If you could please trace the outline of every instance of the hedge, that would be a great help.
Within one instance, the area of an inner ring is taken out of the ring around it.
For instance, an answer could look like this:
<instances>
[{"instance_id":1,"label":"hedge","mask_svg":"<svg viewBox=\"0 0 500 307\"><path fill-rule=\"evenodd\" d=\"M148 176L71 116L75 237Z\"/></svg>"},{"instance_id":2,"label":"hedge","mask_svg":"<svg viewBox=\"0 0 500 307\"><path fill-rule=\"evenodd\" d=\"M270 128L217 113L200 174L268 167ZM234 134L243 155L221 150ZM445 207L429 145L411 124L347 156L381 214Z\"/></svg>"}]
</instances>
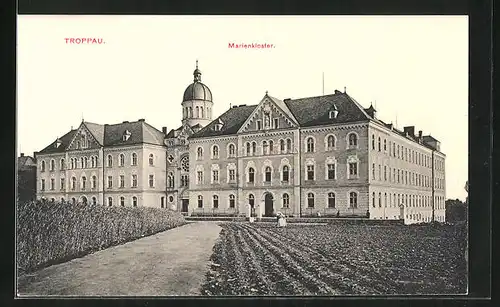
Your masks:
<instances>
[{"instance_id":1,"label":"hedge","mask_svg":"<svg viewBox=\"0 0 500 307\"><path fill-rule=\"evenodd\" d=\"M17 205L17 265L19 270L27 272L56 263L62 262L106 248L133 240L185 224L184 218L180 213L165 209L142 207L108 207L97 205L45 202L32 202Z\"/></svg>"}]
</instances>

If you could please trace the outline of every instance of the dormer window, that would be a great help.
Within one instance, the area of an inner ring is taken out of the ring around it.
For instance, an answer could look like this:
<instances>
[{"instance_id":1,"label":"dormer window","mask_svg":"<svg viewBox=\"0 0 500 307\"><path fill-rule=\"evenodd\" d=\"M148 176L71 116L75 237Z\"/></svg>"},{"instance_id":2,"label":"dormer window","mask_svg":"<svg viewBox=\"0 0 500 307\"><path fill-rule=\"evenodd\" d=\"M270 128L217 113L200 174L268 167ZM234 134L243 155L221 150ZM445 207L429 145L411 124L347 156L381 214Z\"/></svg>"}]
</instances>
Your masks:
<instances>
[{"instance_id":1,"label":"dormer window","mask_svg":"<svg viewBox=\"0 0 500 307\"><path fill-rule=\"evenodd\" d=\"M55 145L56 148L60 147L62 143L63 142L59 139L57 139Z\"/></svg>"},{"instance_id":2,"label":"dormer window","mask_svg":"<svg viewBox=\"0 0 500 307\"><path fill-rule=\"evenodd\" d=\"M336 106L334 104L332 108L329 112L329 117L330 119L334 119L337 118L338 112L338 110Z\"/></svg>"},{"instance_id":3,"label":"dormer window","mask_svg":"<svg viewBox=\"0 0 500 307\"><path fill-rule=\"evenodd\" d=\"M219 118L217 122L214 127L214 130L217 131L221 131L222 128L224 124L222 120Z\"/></svg>"},{"instance_id":4,"label":"dormer window","mask_svg":"<svg viewBox=\"0 0 500 307\"><path fill-rule=\"evenodd\" d=\"M131 132L127 130L126 130L123 135L122 137L122 141L126 141L130 138L131 134Z\"/></svg>"}]
</instances>

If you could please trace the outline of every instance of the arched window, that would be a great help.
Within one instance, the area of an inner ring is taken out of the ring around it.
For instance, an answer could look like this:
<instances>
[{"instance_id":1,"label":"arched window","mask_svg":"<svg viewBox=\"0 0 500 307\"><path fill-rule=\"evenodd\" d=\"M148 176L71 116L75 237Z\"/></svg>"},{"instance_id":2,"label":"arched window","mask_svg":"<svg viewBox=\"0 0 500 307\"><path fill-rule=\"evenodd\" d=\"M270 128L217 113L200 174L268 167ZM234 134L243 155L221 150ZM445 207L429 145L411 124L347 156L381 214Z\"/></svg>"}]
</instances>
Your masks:
<instances>
[{"instance_id":1,"label":"arched window","mask_svg":"<svg viewBox=\"0 0 500 307\"><path fill-rule=\"evenodd\" d=\"M76 204L76 199L74 196L72 199L72 204Z\"/></svg>"},{"instance_id":2,"label":"arched window","mask_svg":"<svg viewBox=\"0 0 500 307\"><path fill-rule=\"evenodd\" d=\"M193 116L193 112L192 107L188 107L189 113L189 117L192 118Z\"/></svg>"},{"instance_id":3,"label":"arched window","mask_svg":"<svg viewBox=\"0 0 500 307\"><path fill-rule=\"evenodd\" d=\"M235 208L235 195L231 194L229 196L229 208Z\"/></svg>"},{"instance_id":4,"label":"arched window","mask_svg":"<svg viewBox=\"0 0 500 307\"><path fill-rule=\"evenodd\" d=\"M262 147L263 151L262 154L269 154L269 149L267 141L264 140L262 143Z\"/></svg>"},{"instance_id":5,"label":"arched window","mask_svg":"<svg viewBox=\"0 0 500 307\"><path fill-rule=\"evenodd\" d=\"M174 186L174 177L173 173L170 172L167 178L167 181L168 187L173 188Z\"/></svg>"},{"instance_id":6,"label":"arched window","mask_svg":"<svg viewBox=\"0 0 500 307\"><path fill-rule=\"evenodd\" d=\"M287 182L289 181L289 167L288 165L284 165L282 169L282 181Z\"/></svg>"},{"instance_id":7,"label":"arched window","mask_svg":"<svg viewBox=\"0 0 500 307\"><path fill-rule=\"evenodd\" d=\"M379 208L383 207L382 206L382 199L380 191L378 195Z\"/></svg>"},{"instance_id":8,"label":"arched window","mask_svg":"<svg viewBox=\"0 0 500 307\"><path fill-rule=\"evenodd\" d=\"M200 117L200 111L198 106L196 106L196 116L199 117Z\"/></svg>"},{"instance_id":9,"label":"arched window","mask_svg":"<svg viewBox=\"0 0 500 307\"><path fill-rule=\"evenodd\" d=\"M328 208L335 208L335 193L331 192L329 192L328 195Z\"/></svg>"},{"instance_id":10,"label":"arched window","mask_svg":"<svg viewBox=\"0 0 500 307\"><path fill-rule=\"evenodd\" d=\"M41 164L41 172L45 172L45 161L42 161Z\"/></svg>"},{"instance_id":11,"label":"arched window","mask_svg":"<svg viewBox=\"0 0 500 307\"><path fill-rule=\"evenodd\" d=\"M273 140L270 140L269 143L269 153L271 154L273 153L273 149L274 145Z\"/></svg>"},{"instance_id":12,"label":"arched window","mask_svg":"<svg viewBox=\"0 0 500 307\"><path fill-rule=\"evenodd\" d=\"M84 175L81 179L81 186L82 190L85 190L86 188L86 178Z\"/></svg>"},{"instance_id":13,"label":"arched window","mask_svg":"<svg viewBox=\"0 0 500 307\"><path fill-rule=\"evenodd\" d=\"M271 180L272 172L271 167L267 166L265 169L265 181L267 182L271 182Z\"/></svg>"},{"instance_id":14,"label":"arched window","mask_svg":"<svg viewBox=\"0 0 500 307\"><path fill-rule=\"evenodd\" d=\"M314 208L314 203L315 201L314 194L310 192L310 193L307 194L307 199L308 207L310 208Z\"/></svg>"},{"instance_id":15,"label":"arched window","mask_svg":"<svg viewBox=\"0 0 500 307\"><path fill-rule=\"evenodd\" d=\"M350 194L350 198L349 202L350 208L357 208L357 193L355 192L351 192Z\"/></svg>"},{"instance_id":16,"label":"arched window","mask_svg":"<svg viewBox=\"0 0 500 307\"><path fill-rule=\"evenodd\" d=\"M84 166L82 167L87 168L88 168L88 157L84 157L83 162L84 160Z\"/></svg>"},{"instance_id":17,"label":"arched window","mask_svg":"<svg viewBox=\"0 0 500 307\"><path fill-rule=\"evenodd\" d=\"M85 167L85 164L84 157L81 157L80 160L81 162L80 167L83 168Z\"/></svg>"},{"instance_id":18,"label":"arched window","mask_svg":"<svg viewBox=\"0 0 500 307\"><path fill-rule=\"evenodd\" d=\"M235 146L234 144L230 144L229 147L229 151L228 149L229 155L230 157L234 157L235 155Z\"/></svg>"},{"instance_id":19,"label":"arched window","mask_svg":"<svg viewBox=\"0 0 500 307\"><path fill-rule=\"evenodd\" d=\"M135 197L132 197L132 201L133 207L137 207L137 197L133 196Z\"/></svg>"},{"instance_id":20,"label":"arched window","mask_svg":"<svg viewBox=\"0 0 500 307\"><path fill-rule=\"evenodd\" d=\"M60 161L60 169L63 170L65 169L65 160L63 157Z\"/></svg>"},{"instance_id":21,"label":"arched window","mask_svg":"<svg viewBox=\"0 0 500 307\"><path fill-rule=\"evenodd\" d=\"M55 160L52 159L50 162L50 171L54 171L55 169Z\"/></svg>"},{"instance_id":22,"label":"arched window","mask_svg":"<svg viewBox=\"0 0 500 307\"><path fill-rule=\"evenodd\" d=\"M149 156L149 165L152 166L154 165L154 156L155 155L151 154Z\"/></svg>"},{"instance_id":23,"label":"arched window","mask_svg":"<svg viewBox=\"0 0 500 307\"><path fill-rule=\"evenodd\" d=\"M375 150L375 136L376 135L372 134L372 149Z\"/></svg>"},{"instance_id":24,"label":"arched window","mask_svg":"<svg viewBox=\"0 0 500 307\"><path fill-rule=\"evenodd\" d=\"M108 197L108 206L110 206L110 208L113 204L113 198L112 197Z\"/></svg>"},{"instance_id":25,"label":"arched window","mask_svg":"<svg viewBox=\"0 0 500 307\"><path fill-rule=\"evenodd\" d=\"M96 176L92 176L92 180L91 187L92 189L96 189L97 184L97 180Z\"/></svg>"},{"instance_id":26,"label":"arched window","mask_svg":"<svg viewBox=\"0 0 500 307\"><path fill-rule=\"evenodd\" d=\"M137 155L136 153L132 153L131 162L132 166L136 166L137 164Z\"/></svg>"},{"instance_id":27,"label":"arched window","mask_svg":"<svg viewBox=\"0 0 500 307\"><path fill-rule=\"evenodd\" d=\"M308 137L306 141L307 146L306 147L306 152L314 152L314 139L312 137Z\"/></svg>"},{"instance_id":28,"label":"arched window","mask_svg":"<svg viewBox=\"0 0 500 307\"><path fill-rule=\"evenodd\" d=\"M358 143L357 135L354 133L350 133L348 138L349 142L349 146L352 147L356 147Z\"/></svg>"},{"instance_id":29,"label":"arched window","mask_svg":"<svg viewBox=\"0 0 500 307\"><path fill-rule=\"evenodd\" d=\"M372 195L372 207L375 208L376 206L376 199L375 192L373 192Z\"/></svg>"},{"instance_id":30,"label":"arched window","mask_svg":"<svg viewBox=\"0 0 500 307\"><path fill-rule=\"evenodd\" d=\"M107 165L108 167L112 167L113 165L113 160L111 155L108 155L107 158Z\"/></svg>"},{"instance_id":31,"label":"arched window","mask_svg":"<svg viewBox=\"0 0 500 307\"><path fill-rule=\"evenodd\" d=\"M214 159L218 159L219 157L219 147L216 145L215 144L212 148L212 158Z\"/></svg>"},{"instance_id":32,"label":"arched window","mask_svg":"<svg viewBox=\"0 0 500 307\"><path fill-rule=\"evenodd\" d=\"M286 149L285 140L282 139L278 142L280 142L280 152L283 153L284 153Z\"/></svg>"},{"instance_id":33,"label":"arched window","mask_svg":"<svg viewBox=\"0 0 500 307\"><path fill-rule=\"evenodd\" d=\"M379 136L378 141L378 150L380 153L381 149L381 139Z\"/></svg>"},{"instance_id":34,"label":"arched window","mask_svg":"<svg viewBox=\"0 0 500 307\"><path fill-rule=\"evenodd\" d=\"M288 153L292 152L292 141L291 139L287 139L287 152L290 152Z\"/></svg>"},{"instance_id":35,"label":"arched window","mask_svg":"<svg viewBox=\"0 0 500 307\"><path fill-rule=\"evenodd\" d=\"M255 155L256 153L257 146L256 142L252 142L252 154Z\"/></svg>"},{"instance_id":36,"label":"arched window","mask_svg":"<svg viewBox=\"0 0 500 307\"><path fill-rule=\"evenodd\" d=\"M71 180L71 188L72 190L76 190L76 177L72 177Z\"/></svg>"},{"instance_id":37,"label":"arched window","mask_svg":"<svg viewBox=\"0 0 500 307\"><path fill-rule=\"evenodd\" d=\"M249 202L250 207L253 208L255 204L255 199L253 194L249 194L248 200Z\"/></svg>"},{"instance_id":38,"label":"arched window","mask_svg":"<svg viewBox=\"0 0 500 307\"><path fill-rule=\"evenodd\" d=\"M284 193L282 197L283 199L283 208L289 208L289 195L286 193Z\"/></svg>"},{"instance_id":39,"label":"arched window","mask_svg":"<svg viewBox=\"0 0 500 307\"><path fill-rule=\"evenodd\" d=\"M387 151L387 141L388 140L384 139L384 152Z\"/></svg>"},{"instance_id":40,"label":"arched window","mask_svg":"<svg viewBox=\"0 0 500 307\"><path fill-rule=\"evenodd\" d=\"M202 147L198 147L197 150L197 160L202 160L203 158L203 151Z\"/></svg>"},{"instance_id":41,"label":"arched window","mask_svg":"<svg viewBox=\"0 0 500 307\"><path fill-rule=\"evenodd\" d=\"M204 118L204 110L202 105L200 108L200 118Z\"/></svg>"},{"instance_id":42,"label":"arched window","mask_svg":"<svg viewBox=\"0 0 500 307\"><path fill-rule=\"evenodd\" d=\"M214 209L218 208L219 204L219 199L218 195L213 195L213 208L216 208Z\"/></svg>"},{"instance_id":43,"label":"arched window","mask_svg":"<svg viewBox=\"0 0 500 307\"><path fill-rule=\"evenodd\" d=\"M198 208L203 208L203 197L202 195L198 195Z\"/></svg>"},{"instance_id":44,"label":"arched window","mask_svg":"<svg viewBox=\"0 0 500 307\"><path fill-rule=\"evenodd\" d=\"M125 205L125 199L122 195L120 198L120 204L123 208Z\"/></svg>"},{"instance_id":45,"label":"arched window","mask_svg":"<svg viewBox=\"0 0 500 307\"><path fill-rule=\"evenodd\" d=\"M329 135L327 138L327 150L333 150L335 146L335 137L333 135Z\"/></svg>"},{"instance_id":46,"label":"arched window","mask_svg":"<svg viewBox=\"0 0 500 307\"><path fill-rule=\"evenodd\" d=\"M96 197L92 197L92 205L96 205L97 204Z\"/></svg>"},{"instance_id":47,"label":"arched window","mask_svg":"<svg viewBox=\"0 0 500 307\"><path fill-rule=\"evenodd\" d=\"M253 183L255 180L255 172L254 167L253 169L252 167L248 169L248 182Z\"/></svg>"},{"instance_id":48,"label":"arched window","mask_svg":"<svg viewBox=\"0 0 500 307\"><path fill-rule=\"evenodd\" d=\"M120 154L119 157L119 166L124 166L125 162L125 158L124 154Z\"/></svg>"},{"instance_id":49,"label":"arched window","mask_svg":"<svg viewBox=\"0 0 500 307\"><path fill-rule=\"evenodd\" d=\"M387 207L387 193L384 193L384 207Z\"/></svg>"},{"instance_id":50,"label":"arched window","mask_svg":"<svg viewBox=\"0 0 500 307\"><path fill-rule=\"evenodd\" d=\"M246 144L246 152L247 156L251 155L251 145L248 141Z\"/></svg>"}]
</instances>

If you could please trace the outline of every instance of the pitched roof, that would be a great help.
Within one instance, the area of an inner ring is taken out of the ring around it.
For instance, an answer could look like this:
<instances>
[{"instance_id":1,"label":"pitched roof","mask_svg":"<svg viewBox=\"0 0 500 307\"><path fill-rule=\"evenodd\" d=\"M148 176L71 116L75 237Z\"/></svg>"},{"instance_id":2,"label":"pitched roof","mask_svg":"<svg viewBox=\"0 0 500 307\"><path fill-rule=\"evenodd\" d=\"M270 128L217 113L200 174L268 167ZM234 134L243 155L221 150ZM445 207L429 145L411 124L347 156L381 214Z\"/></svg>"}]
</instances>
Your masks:
<instances>
[{"instance_id":1,"label":"pitched roof","mask_svg":"<svg viewBox=\"0 0 500 307\"><path fill-rule=\"evenodd\" d=\"M149 124L142 120L132 122L125 122L117 124L107 125L109 124L103 125L86 122L83 123L94 136L99 141L100 145L108 146L123 145L132 145L145 143L159 145L163 145L164 134ZM43 154L64 152L69 145L74 135L78 129L74 129L69 132L59 139L62 143L59 147L55 146L57 140L39 152ZM131 134L128 140L123 141L122 135L128 130Z\"/></svg>"},{"instance_id":2,"label":"pitched roof","mask_svg":"<svg viewBox=\"0 0 500 307\"><path fill-rule=\"evenodd\" d=\"M18 169L22 170L23 169L36 168L36 162L34 158L30 156L19 156L17 160L17 165Z\"/></svg>"},{"instance_id":3,"label":"pitched roof","mask_svg":"<svg viewBox=\"0 0 500 307\"><path fill-rule=\"evenodd\" d=\"M257 105L243 105L239 106L234 106L221 115L196 133L189 138L195 138L217 136L236 134L245 121L250 116ZM223 123L223 127L219 130L214 130L215 124L219 122L220 119Z\"/></svg>"},{"instance_id":4,"label":"pitched roof","mask_svg":"<svg viewBox=\"0 0 500 307\"><path fill-rule=\"evenodd\" d=\"M290 110L288 106L281 100L271 96L267 95L286 115L295 121L297 121L297 120Z\"/></svg>"}]
</instances>

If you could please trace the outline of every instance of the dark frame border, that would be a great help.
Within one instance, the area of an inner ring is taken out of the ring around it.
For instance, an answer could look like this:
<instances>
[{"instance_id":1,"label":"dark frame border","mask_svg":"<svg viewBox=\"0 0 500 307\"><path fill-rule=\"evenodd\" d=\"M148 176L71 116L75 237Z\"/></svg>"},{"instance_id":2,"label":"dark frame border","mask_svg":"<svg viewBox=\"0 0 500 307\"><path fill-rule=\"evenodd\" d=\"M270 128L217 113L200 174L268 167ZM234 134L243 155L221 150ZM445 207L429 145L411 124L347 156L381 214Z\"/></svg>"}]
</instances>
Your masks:
<instances>
[{"instance_id":1,"label":"dark frame border","mask_svg":"<svg viewBox=\"0 0 500 307\"><path fill-rule=\"evenodd\" d=\"M491 0L434 0L426 0L406 2L390 0L381 1L359 0L315 4L311 0L304 3L284 2L277 5L266 2L246 2L223 6L207 1L180 1L174 4L163 1L138 1L126 0L113 2L104 0L71 1L67 0L19 0L18 9L19 14L119 14L127 15L200 14L221 14L268 15L272 14L323 15L453 15L469 15L469 180L470 186L469 199L474 205L469 210L469 297L429 297L432 301L413 297L381 299L375 298L368 301L363 298L294 298L285 300L278 298L225 298L210 301L193 298L168 299L168 303L190 304L209 303L234 303L241 304L267 302L280 305L284 303L301 305L339 301L355 305L360 302L389 305L414 302L428 306L435 303L441 305L458 304L463 305L467 300L491 297L491 269L492 183L492 143L493 139L492 119L492 20L493 4ZM16 157L15 118L16 111L15 64L15 31L7 37L13 42L5 67L11 67L14 78L7 84L7 91L2 92L12 94L8 108L12 107L13 113L5 112L7 129L2 129L2 139L15 146L13 151L2 151L6 161ZM1 258L9 259L2 268L2 293L11 299L14 294L13 282L13 253L4 247ZM3 241L14 248L14 237L10 234L14 229L13 217L15 212L6 212L2 226L8 228L1 234L6 237ZM166 302L165 299L151 298L127 299L121 298L107 302L131 305L149 305ZM52 306L61 304L90 303L99 305L103 302L92 299L75 300L71 299L56 300L52 299L44 299L42 303ZM5 183L11 181L16 168L2 163L2 176L6 177ZM16 299L15 304L37 305L41 303L28 299ZM9 193L15 201L15 182L5 186L13 189ZM14 210L13 206L4 205L5 209ZM14 13L11 24L16 28Z\"/></svg>"}]
</instances>

